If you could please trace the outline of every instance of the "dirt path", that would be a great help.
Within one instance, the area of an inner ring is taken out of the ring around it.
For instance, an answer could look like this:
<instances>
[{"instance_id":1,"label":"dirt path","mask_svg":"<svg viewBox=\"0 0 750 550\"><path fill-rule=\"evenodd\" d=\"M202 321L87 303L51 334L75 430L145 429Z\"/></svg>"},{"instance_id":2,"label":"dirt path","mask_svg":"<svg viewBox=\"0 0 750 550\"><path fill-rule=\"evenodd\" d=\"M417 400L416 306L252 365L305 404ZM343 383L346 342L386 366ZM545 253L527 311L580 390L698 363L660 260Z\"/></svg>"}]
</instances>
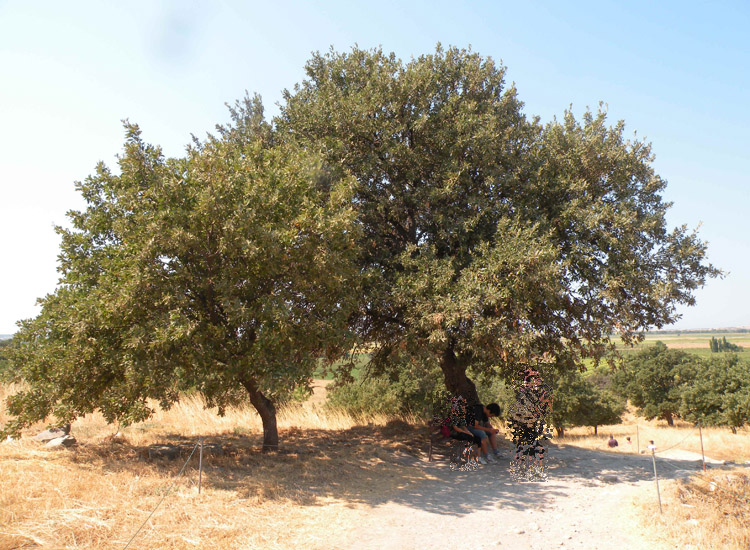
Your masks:
<instances>
[{"instance_id":1,"label":"dirt path","mask_svg":"<svg viewBox=\"0 0 750 550\"><path fill-rule=\"evenodd\" d=\"M349 531L329 541L331 548L386 549L396 550L457 548L486 549L598 549L627 548L631 550L661 549L666 547L646 538L634 517L633 499L636 495L651 494L656 498L651 457L588 450L572 447L550 445L549 478L547 482L517 483L509 477L507 459L497 464L485 466L475 472L452 472L442 463L421 463L430 474L428 481L410 485L369 505L358 505ZM696 470L697 462L674 456L662 465L657 461L660 479L672 479Z\"/></svg>"}]
</instances>

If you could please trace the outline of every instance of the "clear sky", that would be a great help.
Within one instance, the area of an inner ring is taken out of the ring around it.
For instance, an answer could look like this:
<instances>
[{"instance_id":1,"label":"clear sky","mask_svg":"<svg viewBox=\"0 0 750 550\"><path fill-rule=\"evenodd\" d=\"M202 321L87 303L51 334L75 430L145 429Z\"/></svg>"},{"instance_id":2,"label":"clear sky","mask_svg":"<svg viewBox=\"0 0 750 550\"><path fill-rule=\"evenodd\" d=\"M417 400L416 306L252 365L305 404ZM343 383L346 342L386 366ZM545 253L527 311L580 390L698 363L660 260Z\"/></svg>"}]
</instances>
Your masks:
<instances>
[{"instance_id":1,"label":"clear sky","mask_svg":"<svg viewBox=\"0 0 750 550\"><path fill-rule=\"evenodd\" d=\"M55 290L58 240L52 226L66 223L65 211L83 206L73 184L90 174L99 159L112 166L123 142L122 118L139 124L147 141L161 145L167 155L181 155L192 134L203 136L228 119L225 102L233 102L247 91L261 93L269 115L275 115L282 91L304 78L304 65L312 51L380 46L404 59L433 51L437 43L466 47L505 64L528 114L549 121L571 105L576 116L604 101L613 124L623 118L628 130L653 143L656 171L669 182L664 198L674 203L668 223L696 228L709 245L709 260L728 273L724 279L710 281L674 328L716 328L750 325L750 241L748 236L750 161L750 2L667 1L515 2L503 1L278 1L188 2L0 1L0 289L0 334L16 332L15 321L36 315L35 299Z\"/></svg>"}]
</instances>

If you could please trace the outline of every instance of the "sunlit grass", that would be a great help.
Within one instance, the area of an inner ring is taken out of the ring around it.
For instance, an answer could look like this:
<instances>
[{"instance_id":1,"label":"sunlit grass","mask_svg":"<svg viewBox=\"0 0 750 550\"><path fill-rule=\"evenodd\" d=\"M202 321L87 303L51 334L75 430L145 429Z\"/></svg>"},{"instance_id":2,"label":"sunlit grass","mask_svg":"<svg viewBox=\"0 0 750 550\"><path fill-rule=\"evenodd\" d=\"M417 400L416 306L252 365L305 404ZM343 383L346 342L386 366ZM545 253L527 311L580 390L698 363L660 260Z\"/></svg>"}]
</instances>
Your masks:
<instances>
[{"instance_id":1,"label":"sunlit grass","mask_svg":"<svg viewBox=\"0 0 750 550\"><path fill-rule=\"evenodd\" d=\"M654 498L643 495L636 501L642 521L655 537L664 540L673 547L685 550L747 550L750 546L750 468L735 468L730 470L701 472L685 480L678 480L662 483L663 514L659 509L658 503Z\"/></svg>"},{"instance_id":2,"label":"sunlit grass","mask_svg":"<svg viewBox=\"0 0 750 550\"><path fill-rule=\"evenodd\" d=\"M200 396L189 396L168 411L158 410L149 421L124 428L108 425L98 413L73 422L71 433L79 440L72 449L48 449L30 437L44 429L43 423L28 429L20 440L0 442L0 550L29 547L98 549L123 547L153 510L157 510L134 542L133 548L176 549L204 547L221 550L233 548L329 548L332 535L344 535L355 526L356 509L393 492L398 484L418 482L426 476L421 469L394 461L395 454L415 451L421 436L402 420L378 415L356 420L343 413L324 410L320 399L283 408L278 416L281 447L278 453L261 454L261 423L252 407L234 408L221 418L212 410L206 410ZM197 453L191 460L181 477L176 477L200 437L206 442L201 495L198 491ZM148 446L152 444L180 445L183 450L179 460L149 459ZM0 401L15 389L0 385ZM0 423L8 420L6 411L0 405Z\"/></svg>"},{"instance_id":3,"label":"sunlit grass","mask_svg":"<svg viewBox=\"0 0 750 550\"><path fill-rule=\"evenodd\" d=\"M654 537L662 539L671 547L687 550L747 550L750 546L750 468L745 466L726 471L720 470L697 471L695 475L685 480L661 481L664 515L660 514L657 500L650 494L637 499L641 520ZM731 461L739 465L750 462L750 429L746 427L733 434L729 428L703 428L699 431L696 426L677 420L674 427L668 427L664 421L647 421L628 412L625 416L623 424L599 427L597 436L591 428L574 428L566 431L566 437L552 439L556 443L615 453L631 453L644 452L649 440L653 440L662 456L685 451L695 453L695 458L701 457L701 432L705 456L710 459ZM611 433L618 441L618 447L611 449L606 445ZM625 442L629 435L632 444Z\"/></svg>"}]
</instances>

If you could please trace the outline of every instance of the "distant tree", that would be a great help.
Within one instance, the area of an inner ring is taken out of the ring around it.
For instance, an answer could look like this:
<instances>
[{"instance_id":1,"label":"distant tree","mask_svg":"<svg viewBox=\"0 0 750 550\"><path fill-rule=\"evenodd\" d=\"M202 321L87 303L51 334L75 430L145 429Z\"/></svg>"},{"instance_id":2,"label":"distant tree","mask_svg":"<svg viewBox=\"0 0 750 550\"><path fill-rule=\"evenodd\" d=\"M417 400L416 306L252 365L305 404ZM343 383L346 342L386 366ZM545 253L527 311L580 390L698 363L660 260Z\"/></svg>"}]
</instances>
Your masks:
<instances>
[{"instance_id":1,"label":"distant tree","mask_svg":"<svg viewBox=\"0 0 750 550\"><path fill-rule=\"evenodd\" d=\"M626 401L611 391L597 389L593 395L586 416L587 420L585 424L594 428L594 433L597 434L599 425L607 425L618 424L622 422L621 418L626 408Z\"/></svg>"},{"instance_id":2,"label":"distant tree","mask_svg":"<svg viewBox=\"0 0 750 550\"><path fill-rule=\"evenodd\" d=\"M711 338L710 344L710 348L712 352L740 352L744 349L740 346L727 341L726 336L725 336L720 340L714 337Z\"/></svg>"},{"instance_id":3,"label":"distant tree","mask_svg":"<svg viewBox=\"0 0 750 550\"><path fill-rule=\"evenodd\" d=\"M143 143L138 126L126 124L127 138L117 175L100 163L95 174L77 185L87 204L86 210L69 212L73 229L57 228L62 237L60 260L61 281L55 292L42 299L40 316L22 323L12 357L16 375L29 385L8 400L8 410L16 417L3 428L7 434L51 415L62 423L99 409L108 422L132 423L150 416L149 397L168 407L178 400L183 389L196 389L222 413L226 406L248 397L263 421L263 450L274 449L278 443L275 401L310 380L318 358L346 346L346 324L356 292L353 241L357 233L351 208L350 182L328 172L315 154L290 145L271 146L259 99L247 99L233 110L233 124L189 150L186 159L164 159L159 148Z\"/></svg>"},{"instance_id":4,"label":"distant tree","mask_svg":"<svg viewBox=\"0 0 750 550\"><path fill-rule=\"evenodd\" d=\"M683 389L694 382L698 365L700 361L700 357L677 350L671 350L663 343L659 341L652 346L647 347L626 357L623 367L614 374L614 386L619 393L627 398L646 419L660 418L666 420L669 426L674 426L674 417L679 415L681 406Z\"/></svg>"},{"instance_id":5,"label":"distant tree","mask_svg":"<svg viewBox=\"0 0 750 550\"><path fill-rule=\"evenodd\" d=\"M723 337L723 351L728 352L740 352L744 350L741 346L731 343L726 340L726 337Z\"/></svg>"},{"instance_id":6,"label":"distant tree","mask_svg":"<svg viewBox=\"0 0 750 550\"><path fill-rule=\"evenodd\" d=\"M579 426L590 426L594 428L594 434L598 433L598 426L621 423L621 416L625 409L625 404L624 400L608 390L600 389L595 382L576 371L565 373L555 378L553 389L553 401L551 421L559 437L564 436L565 428Z\"/></svg>"},{"instance_id":7,"label":"distant tree","mask_svg":"<svg viewBox=\"0 0 750 550\"><path fill-rule=\"evenodd\" d=\"M687 420L701 423L705 426L729 426L734 434L737 429L750 421L750 363L741 361L737 355L729 354L721 357L712 357L706 361L702 361L698 375L692 384L685 387L682 393L681 414Z\"/></svg>"},{"instance_id":8,"label":"distant tree","mask_svg":"<svg viewBox=\"0 0 750 550\"><path fill-rule=\"evenodd\" d=\"M9 376L10 364L8 357L8 349L11 345L12 339L9 338L0 340L0 381Z\"/></svg>"},{"instance_id":9,"label":"distant tree","mask_svg":"<svg viewBox=\"0 0 750 550\"><path fill-rule=\"evenodd\" d=\"M545 126L524 116L515 88L505 86L505 68L471 51L438 47L435 52L404 62L380 50L316 53L306 66L307 79L285 95L278 121L279 138L323 152L329 162L356 177L355 202L361 227L360 260L365 282L360 311L353 325L363 340L380 344L373 354L374 365L404 366L403 356L430 357L439 364L447 388L475 402L478 398L471 372L514 373L519 358L552 354L572 370L583 357L600 357L606 352L612 332L633 343L645 329L674 321L678 304L693 303L693 291L719 272L705 261L705 244L684 227L669 231L665 216L669 206L660 195L666 184L653 170L649 145L624 138L624 123L608 126L605 112L587 112L579 122L570 112Z\"/></svg>"}]
</instances>

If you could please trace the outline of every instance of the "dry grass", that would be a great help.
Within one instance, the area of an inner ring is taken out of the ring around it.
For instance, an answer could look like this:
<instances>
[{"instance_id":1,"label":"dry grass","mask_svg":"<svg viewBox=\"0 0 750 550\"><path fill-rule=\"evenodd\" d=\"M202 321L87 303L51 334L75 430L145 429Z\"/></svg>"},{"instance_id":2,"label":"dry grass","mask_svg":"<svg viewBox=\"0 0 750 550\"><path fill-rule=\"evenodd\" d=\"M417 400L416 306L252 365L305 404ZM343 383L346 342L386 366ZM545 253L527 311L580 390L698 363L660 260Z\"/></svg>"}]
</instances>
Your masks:
<instances>
[{"instance_id":1,"label":"dry grass","mask_svg":"<svg viewBox=\"0 0 750 550\"><path fill-rule=\"evenodd\" d=\"M341 414L329 414L314 404L281 411L278 418L282 446L277 454L260 454L261 432L258 416L250 409L232 410L223 418L203 409L201 399L189 398L169 411L159 411L146 423L125 428L114 438L115 430L96 414L73 423L72 432L80 443L72 449L50 450L29 438L44 427L38 425L20 440L0 443L0 550L15 548L123 548L153 510L157 509L130 548L177 549L203 547L219 549L242 548L288 548L302 545L308 549L331 547L331 533L344 534L351 529L355 510L380 502L399 486L418 482L426 476L420 469L397 460L401 453L413 453L425 438L404 422L383 417L367 419L364 426ZM200 435L221 451L205 455L201 495L197 493L198 461L194 456L181 477L176 477ZM148 445L163 443L183 445L184 455L176 460L148 459ZM0 388L0 401L9 391L8 387ZM0 407L0 423L7 418Z\"/></svg>"},{"instance_id":2,"label":"dry grass","mask_svg":"<svg viewBox=\"0 0 750 550\"><path fill-rule=\"evenodd\" d=\"M671 547L687 550L748 550L750 546L750 467L728 470L709 470L695 474L686 480L661 481L664 514L659 514L659 505L651 491L636 502L643 523L654 537L662 539ZM668 427L664 421L647 421L630 413L625 416L624 424L599 427L599 435L595 436L591 428L575 428L567 431L564 438L554 438L554 442L603 451L619 453L636 452L637 441L636 434L640 436L640 447L642 452L650 439L655 441L657 452L674 453L687 451L701 455L701 444L699 430L691 424L676 421L674 427ZM727 428L702 428L705 457L734 462L738 464L750 462L750 430L746 427L734 434ZM606 442L612 433L620 444L614 449L609 449ZM627 446L625 436L631 436L632 446Z\"/></svg>"},{"instance_id":3,"label":"dry grass","mask_svg":"<svg viewBox=\"0 0 750 550\"><path fill-rule=\"evenodd\" d=\"M655 535L678 548L686 550L747 550L750 546L750 467L722 471L710 471L692 476L687 480L677 480L666 483L661 493L665 512L660 515L657 501L652 498L642 498L637 502L642 520Z\"/></svg>"},{"instance_id":4,"label":"dry grass","mask_svg":"<svg viewBox=\"0 0 750 550\"><path fill-rule=\"evenodd\" d=\"M565 430L565 437L554 437L553 442L578 446L584 448L623 453L632 452L643 451L651 439L656 443L658 453L670 449L701 453L701 439L699 429L692 424L676 420L674 427L668 427L665 421L648 420L635 416L631 410L624 415L622 424L598 427L598 435L594 435L592 428L580 427ZM750 427L739 428L734 435L729 428L702 428L703 447L705 456L719 460L733 461L738 463L750 461ZM607 442L611 433L618 440L619 446L613 449L608 448ZM632 439L629 446L625 440L628 435Z\"/></svg>"}]
</instances>

